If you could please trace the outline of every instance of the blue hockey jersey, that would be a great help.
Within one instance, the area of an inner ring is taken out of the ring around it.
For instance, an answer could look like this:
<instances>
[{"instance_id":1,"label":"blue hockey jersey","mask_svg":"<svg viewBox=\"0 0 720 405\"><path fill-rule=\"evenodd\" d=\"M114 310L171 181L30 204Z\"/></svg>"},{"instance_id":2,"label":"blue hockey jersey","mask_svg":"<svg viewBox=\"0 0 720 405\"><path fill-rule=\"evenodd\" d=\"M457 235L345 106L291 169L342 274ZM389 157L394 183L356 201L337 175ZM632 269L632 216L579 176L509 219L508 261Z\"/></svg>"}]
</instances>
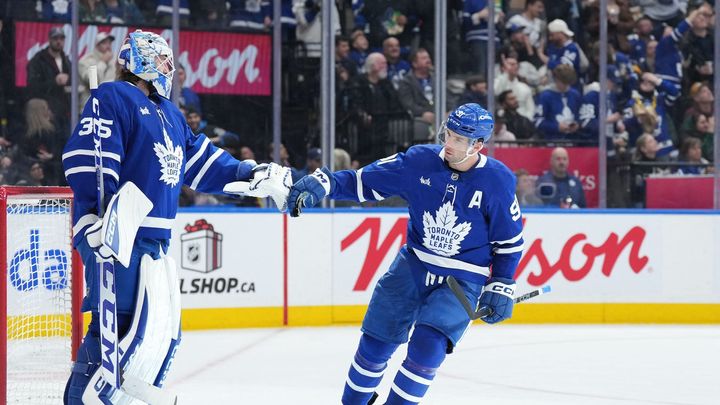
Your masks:
<instances>
[{"instance_id":1,"label":"blue hockey jersey","mask_svg":"<svg viewBox=\"0 0 720 405\"><path fill-rule=\"evenodd\" d=\"M489 275L492 264L492 276L513 278L523 247L521 212L515 194L515 176L506 166L497 160L481 155L476 167L466 172L455 172L444 161L444 150L438 145L419 145L410 148L406 153L399 153L377 161L356 171L352 170L338 171L333 174L336 184L329 197L335 199L362 201L378 201L393 195L403 197L409 205L407 248L423 263L429 272L442 276L452 275L457 278L482 283Z\"/></svg>"},{"instance_id":2,"label":"blue hockey jersey","mask_svg":"<svg viewBox=\"0 0 720 405\"><path fill-rule=\"evenodd\" d=\"M86 227L97 221L97 194L93 134L93 127L101 137L105 204L124 182L131 181L155 204L138 231L138 238L169 239L173 220L176 214L181 187L184 183L197 191L220 194L225 184L250 177L251 165L236 160L223 150L215 147L205 135L193 135L182 114L170 101L155 94L148 97L130 82L118 81L101 84L85 107L79 123L66 144L62 158L66 178L75 195L73 215L74 244L80 243ZM96 98L97 113L93 111L93 102Z\"/></svg>"},{"instance_id":3,"label":"blue hockey jersey","mask_svg":"<svg viewBox=\"0 0 720 405\"><path fill-rule=\"evenodd\" d=\"M658 77L668 82L677 89L677 92L667 93L668 101L673 104L677 98L681 90L682 71L683 59L682 54L678 47L678 43L689 30L690 26L687 20L682 20L670 35L664 37L659 40L656 51L655 66L655 72Z\"/></svg>"},{"instance_id":4,"label":"blue hockey jersey","mask_svg":"<svg viewBox=\"0 0 720 405\"><path fill-rule=\"evenodd\" d=\"M480 19L476 25L472 20L472 15L483 10L487 7L489 2L486 0L465 0L464 2L462 15L463 21L463 31L465 34L465 42L478 41L487 41L489 37L488 23L486 19ZM499 41L498 32L496 27L495 42Z\"/></svg>"},{"instance_id":5,"label":"blue hockey jersey","mask_svg":"<svg viewBox=\"0 0 720 405\"><path fill-rule=\"evenodd\" d=\"M549 89L541 92L538 96L534 121L536 126L546 140L573 139L577 138L576 134L561 133L559 127L559 123L563 122L567 124L574 122L578 122L580 108L582 100L581 95L573 88L569 88L565 93L561 93L555 89Z\"/></svg>"},{"instance_id":6,"label":"blue hockey jersey","mask_svg":"<svg viewBox=\"0 0 720 405\"><path fill-rule=\"evenodd\" d=\"M253 0L229 0L228 20L231 27L239 27L258 30L265 30L264 19L268 17L272 18L272 9L269 1Z\"/></svg>"},{"instance_id":7,"label":"blue hockey jersey","mask_svg":"<svg viewBox=\"0 0 720 405\"><path fill-rule=\"evenodd\" d=\"M629 135L629 145L633 147L639 137L643 134L644 130L636 115L633 107L642 105L644 108L655 112L657 119L657 124L652 133L655 136L660 148L656 156L664 156L669 155L673 157L677 156L678 152L673 143L668 122L670 118L668 110L672 103L672 99L678 96L678 89L669 81L663 79L661 83L654 92L652 97L644 97L637 91L633 91L632 96L625 106L624 113L624 124Z\"/></svg>"}]
</instances>

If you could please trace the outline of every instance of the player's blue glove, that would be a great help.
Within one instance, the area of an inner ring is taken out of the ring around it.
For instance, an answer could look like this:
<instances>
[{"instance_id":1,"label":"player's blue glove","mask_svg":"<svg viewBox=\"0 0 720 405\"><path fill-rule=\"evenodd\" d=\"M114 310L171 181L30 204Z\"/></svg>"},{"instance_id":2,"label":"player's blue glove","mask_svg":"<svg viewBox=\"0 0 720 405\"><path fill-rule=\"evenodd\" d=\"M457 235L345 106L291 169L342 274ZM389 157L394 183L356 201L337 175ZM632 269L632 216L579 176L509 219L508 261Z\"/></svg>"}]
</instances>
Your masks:
<instances>
[{"instance_id":1,"label":"player's blue glove","mask_svg":"<svg viewBox=\"0 0 720 405\"><path fill-rule=\"evenodd\" d=\"M293 185L290 191L288 199L288 209L292 217L298 217L303 207L312 207L316 205L333 190L335 181L329 169L325 167L321 169L317 169L311 174L305 176Z\"/></svg>"},{"instance_id":2,"label":"player's blue glove","mask_svg":"<svg viewBox=\"0 0 720 405\"><path fill-rule=\"evenodd\" d=\"M480 297L479 302L479 307L487 307L492 310L491 314L481 318L485 323L493 324L508 319L512 316L512 312L514 303L515 283L514 279L495 277L491 277L485 286L483 292Z\"/></svg>"}]
</instances>

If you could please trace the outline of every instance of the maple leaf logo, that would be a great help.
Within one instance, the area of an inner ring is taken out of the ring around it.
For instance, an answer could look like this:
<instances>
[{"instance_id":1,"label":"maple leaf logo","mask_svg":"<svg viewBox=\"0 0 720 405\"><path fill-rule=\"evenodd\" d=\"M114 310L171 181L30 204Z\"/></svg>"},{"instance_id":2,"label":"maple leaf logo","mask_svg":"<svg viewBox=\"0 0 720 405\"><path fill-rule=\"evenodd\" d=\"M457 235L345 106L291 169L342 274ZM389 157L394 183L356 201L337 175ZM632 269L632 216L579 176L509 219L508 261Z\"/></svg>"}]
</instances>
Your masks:
<instances>
[{"instance_id":1,"label":"maple leaf logo","mask_svg":"<svg viewBox=\"0 0 720 405\"><path fill-rule=\"evenodd\" d=\"M166 131L163 129L165 145L158 142L154 143L154 150L161 166L161 175L159 179L172 187L178 184L180 176L180 171L182 166L183 156L183 152L180 146L174 146Z\"/></svg>"},{"instance_id":2,"label":"maple leaf logo","mask_svg":"<svg viewBox=\"0 0 720 405\"><path fill-rule=\"evenodd\" d=\"M427 211L424 212L423 217L424 234L423 245L431 251L443 256L453 256L459 253L461 243L471 230L471 226L470 222L463 222L456 225L457 220L457 216L450 202L447 202L436 211L435 217Z\"/></svg>"}]
</instances>

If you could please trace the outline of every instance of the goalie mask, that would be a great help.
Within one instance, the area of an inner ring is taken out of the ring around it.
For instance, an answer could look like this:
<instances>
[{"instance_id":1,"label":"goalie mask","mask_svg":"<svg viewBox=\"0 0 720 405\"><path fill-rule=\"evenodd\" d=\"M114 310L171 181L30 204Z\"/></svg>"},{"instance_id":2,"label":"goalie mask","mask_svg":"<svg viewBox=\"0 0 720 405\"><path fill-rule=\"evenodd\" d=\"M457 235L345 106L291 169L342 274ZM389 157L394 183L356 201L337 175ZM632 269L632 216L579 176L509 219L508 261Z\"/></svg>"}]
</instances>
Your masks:
<instances>
[{"instance_id":1,"label":"goalie mask","mask_svg":"<svg viewBox=\"0 0 720 405\"><path fill-rule=\"evenodd\" d=\"M442 123L437 135L437 140L440 145L445 146L448 140L448 130L457 136L466 140L466 157L462 161L457 163L461 163L474 154L472 149L478 140L487 143L490 139L492 135L494 127L494 120L492 115L478 104L473 103L469 103L460 106L451 112L446 120Z\"/></svg>"},{"instance_id":2,"label":"goalie mask","mask_svg":"<svg viewBox=\"0 0 720 405\"><path fill-rule=\"evenodd\" d=\"M169 99L172 87L173 75L175 69L172 50L164 39L155 33L136 30L127 37L120 50L118 57L118 63L133 74L146 81L150 82L159 95Z\"/></svg>"}]
</instances>

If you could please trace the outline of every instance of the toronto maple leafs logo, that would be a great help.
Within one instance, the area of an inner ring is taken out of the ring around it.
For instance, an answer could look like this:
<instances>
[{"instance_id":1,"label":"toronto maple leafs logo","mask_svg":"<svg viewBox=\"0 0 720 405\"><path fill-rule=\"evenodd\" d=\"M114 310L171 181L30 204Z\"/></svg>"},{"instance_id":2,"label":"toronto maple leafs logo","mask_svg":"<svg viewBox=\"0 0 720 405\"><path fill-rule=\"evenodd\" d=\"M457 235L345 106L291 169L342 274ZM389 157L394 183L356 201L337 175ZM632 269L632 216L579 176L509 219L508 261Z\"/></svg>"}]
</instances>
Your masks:
<instances>
[{"instance_id":1,"label":"toronto maple leafs logo","mask_svg":"<svg viewBox=\"0 0 720 405\"><path fill-rule=\"evenodd\" d=\"M456 224L458 218L453 208L452 204L448 201L443 204L437 211L434 218L432 214L426 211L423 215L424 236L423 241L423 245L431 251L443 256L452 256L459 253L460 245L471 230L471 226L470 222L464 222Z\"/></svg>"},{"instance_id":2,"label":"toronto maple leafs logo","mask_svg":"<svg viewBox=\"0 0 720 405\"><path fill-rule=\"evenodd\" d=\"M163 129L165 145L158 142L154 143L154 150L157 157L158 157L161 168L161 175L159 179L172 187L178 184L183 160L183 152L180 146L174 146L166 131Z\"/></svg>"}]
</instances>

